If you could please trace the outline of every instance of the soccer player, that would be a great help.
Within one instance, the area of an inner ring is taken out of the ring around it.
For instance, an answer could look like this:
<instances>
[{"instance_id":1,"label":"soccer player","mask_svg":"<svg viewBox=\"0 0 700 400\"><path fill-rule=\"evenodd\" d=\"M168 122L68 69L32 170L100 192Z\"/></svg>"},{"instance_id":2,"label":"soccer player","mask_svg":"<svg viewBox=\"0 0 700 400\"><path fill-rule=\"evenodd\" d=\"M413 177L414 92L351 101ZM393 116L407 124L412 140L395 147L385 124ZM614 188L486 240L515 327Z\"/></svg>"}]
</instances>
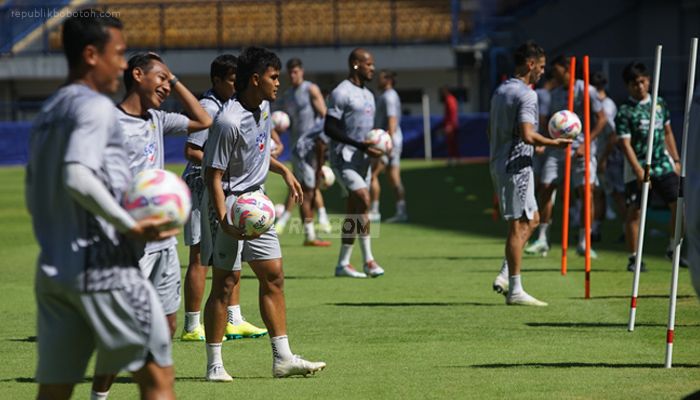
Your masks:
<instances>
[{"instance_id":1,"label":"soccer player","mask_svg":"<svg viewBox=\"0 0 700 400\"><path fill-rule=\"evenodd\" d=\"M534 193L534 179L532 167L533 146L542 145L556 147L564 147L572 141L568 139L551 139L537 133L538 117L537 94L529 87L536 83L544 72L545 60L544 50L533 42L527 42L517 48L514 54L515 68L514 76L501 84L497 89L491 101L489 125L490 155L490 171L495 190L498 195L501 214L509 226L505 249L505 258L501 271L494 282L494 289L506 295L506 305L546 306L547 304L526 293L521 282L521 265L523 248L532 232L539 222L539 214Z\"/></svg>"},{"instance_id":2,"label":"soccer player","mask_svg":"<svg viewBox=\"0 0 700 400\"><path fill-rule=\"evenodd\" d=\"M190 254L184 289L185 307L185 324L180 339L184 341L205 341L204 327L200 321L200 312L206 277L211 260L206 260L202 264L200 243L201 237L201 204L204 186L201 168L204 147L210 130L206 129L190 134L187 139L185 153L188 163L183 174L192 194L192 216L185 226L185 244L190 247ZM232 98L235 92L235 78L238 58L230 54L223 54L213 60L210 67L210 79L213 87L204 93L199 103L213 120L225 102ZM225 335L227 339L254 338L263 336L268 332L251 324L243 318L240 306L240 271L236 271L237 277L227 309L227 321Z\"/></svg>"},{"instance_id":3,"label":"soccer player","mask_svg":"<svg viewBox=\"0 0 700 400\"><path fill-rule=\"evenodd\" d=\"M651 97L649 93L650 74L644 64L632 62L624 68L622 76L629 95L628 99L621 104L615 120L619 140L626 160L624 174L627 211L626 220L626 237L627 247L630 253L627 269L633 272L637 248L637 239L639 232L641 197L641 187L644 179L649 127L651 119ZM666 253L667 259L673 256L673 234L679 183L680 161L670 121L670 112L665 101L659 96L656 111L656 123L652 147L652 164L648 167L651 180L651 191L657 194L671 210L670 230L671 236ZM682 260L681 264L687 266L687 261ZM641 270L645 272L646 268L643 264Z\"/></svg>"},{"instance_id":4,"label":"soccer player","mask_svg":"<svg viewBox=\"0 0 700 400\"><path fill-rule=\"evenodd\" d=\"M66 399L71 397L75 383L83 381L86 367L93 352L97 349L96 374L109 375L125 370L131 371L140 388L141 397L148 399L174 399L171 345L165 313L152 284L140 273L138 260L143 253L143 241L162 240L177 234L177 230L162 230L169 221L161 219L134 220L120 205L121 197L131 179L125 136L118 123L117 109L105 94L114 94L118 89L119 77L127 66L124 56L126 46L120 21L97 10L85 9L76 12L64 22L62 40L69 71L66 83L44 103L35 121L30 138L30 156L26 173L26 203L32 218L34 233L41 250L37 264L35 290L38 312L37 335L39 356L36 379L39 384L38 399Z\"/></svg>"},{"instance_id":5,"label":"soccer player","mask_svg":"<svg viewBox=\"0 0 700 400\"><path fill-rule=\"evenodd\" d=\"M259 296L260 311L271 338L274 378L313 373L326 367L324 362L309 362L291 352L286 329L285 297L283 292L284 278L280 246L275 230L271 228L261 235L247 236L239 229L228 222L227 214L236 197L244 193L261 191L269 171L279 174L300 203L303 195L300 184L283 164L270 157L270 145L271 119L269 102L276 100L281 66L279 58L273 52L257 47L250 47L243 50L239 57L235 84L237 92L236 97L226 102L210 130L204 153L204 161L206 190L204 200L210 211L203 217L203 224L211 223L211 237L202 236L202 258L213 257L213 275L211 291L205 307L205 323L207 362L206 379L210 381L231 381L232 377L225 371L221 354L221 341L225 328L225 312L236 276L235 271L240 270L242 261L247 261L257 277L260 285Z\"/></svg>"},{"instance_id":6,"label":"soccer player","mask_svg":"<svg viewBox=\"0 0 700 400\"><path fill-rule=\"evenodd\" d=\"M549 250L548 231L551 224L553 205L553 194L563 179L565 156L565 151L553 149L547 151L541 173L540 182L539 204L542 211L542 221L540 228L540 236L536 242L528 248L528 253L545 253ZM596 187L597 156L596 138L606 126L607 118L599 100L595 88L589 85L591 119L590 144L590 174L591 192ZM568 58L559 55L551 63L553 76L559 86L551 91L551 101L550 110L552 114L568 108L569 65ZM575 139L572 145L571 186L577 189L580 198L583 199L585 186L584 134L580 133ZM576 79L574 86L574 110L583 124L584 120L583 109L584 80ZM580 227L579 238L576 250L579 255L585 255L585 236L584 228ZM581 208L581 225L584 226L584 215L585 209ZM591 219L594 214L595 206L592 200L591 205ZM597 258L596 252L591 248L591 258Z\"/></svg>"},{"instance_id":7,"label":"soccer player","mask_svg":"<svg viewBox=\"0 0 700 400\"><path fill-rule=\"evenodd\" d=\"M335 276L356 278L377 277L384 274L382 267L375 261L371 250L370 225L368 214L370 203L369 185L370 177L370 157L379 158L385 153L371 146L365 135L373 128L374 123L375 107L374 96L364 85L373 78L375 66L373 57L366 49L356 48L351 52L348 62L350 71L348 78L339 84L331 93L325 124L325 132L331 140L331 163L347 198L347 216L342 225L347 226L358 226L367 227L359 235L364 264L364 273L354 269L350 263L351 254L355 238L355 230L343 234L339 258L335 271Z\"/></svg>"},{"instance_id":8,"label":"soccer player","mask_svg":"<svg viewBox=\"0 0 700 400\"><path fill-rule=\"evenodd\" d=\"M321 195L318 190L323 148L317 150L317 146L324 146L319 136L323 129L323 120L328 110L318 85L304 79L304 71L302 61L298 58L293 58L287 61L286 68L292 85L281 97L283 110L289 115L291 123L290 130L290 144L294 174L300 183L304 193L304 199L300 207L305 237L304 246L325 247L331 246L331 242L317 238L314 225L314 203L316 194Z\"/></svg>"},{"instance_id":9,"label":"soccer player","mask_svg":"<svg viewBox=\"0 0 700 400\"><path fill-rule=\"evenodd\" d=\"M370 220L373 214L379 215L379 201L381 189L378 176L386 168L390 185L394 191L397 200L396 205L396 214L385 221L391 223L408 221L408 215L406 209L405 193L400 174L400 162L403 140L400 124L401 114L401 103L398 94L394 88L396 75L394 71L382 70L378 76L378 85L382 92L378 99L375 120L375 127L386 131L391 135L393 146L391 152L386 156L373 160L372 170Z\"/></svg>"},{"instance_id":10,"label":"soccer player","mask_svg":"<svg viewBox=\"0 0 700 400\"><path fill-rule=\"evenodd\" d=\"M447 86L443 86L440 90L440 95L444 103L444 117L442 122L438 125L444 132L446 140L448 156L448 166L453 166L457 164L460 158L458 137L459 129L458 104L456 97L452 94Z\"/></svg>"}]
</instances>

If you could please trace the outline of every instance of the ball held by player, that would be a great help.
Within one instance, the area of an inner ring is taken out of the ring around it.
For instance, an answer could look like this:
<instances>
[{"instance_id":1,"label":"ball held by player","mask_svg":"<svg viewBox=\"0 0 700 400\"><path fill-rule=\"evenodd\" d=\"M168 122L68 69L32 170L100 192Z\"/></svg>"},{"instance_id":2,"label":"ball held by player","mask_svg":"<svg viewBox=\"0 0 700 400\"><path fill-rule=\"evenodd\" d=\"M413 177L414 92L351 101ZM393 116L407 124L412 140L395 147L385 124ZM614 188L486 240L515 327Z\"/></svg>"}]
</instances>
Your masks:
<instances>
[{"instance_id":1,"label":"ball held by player","mask_svg":"<svg viewBox=\"0 0 700 400\"><path fill-rule=\"evenodd\" d=\"M275 220L275 207L271 200L264 194L257 192L250 192L238 196L232 206L229 215L231 219L231 224L244 231L247 236L255 235L259 235L267 231L273 224Z\"/></svg>"},{"instance_id":2,"label":"ball held by player","mask_svg":"<svg viewBox=\"0 0 700 400\"><path fill-rule=\"evenodd\" d=\"M371 143L371 146L380 150L385 153L390 152L393 147L392 137L383 129L373 129L368 132L366 137L367 141Z\"/></svg>"},{"instance_id":3,"label":"ball held by player","mask_svg":"<svg viewBox=\"0 0 700 400\"><path fill-rule=\"evenodd\" d=\"M558 138L573 139L581 133L582 125L578 116L574 113L567 110L562 110L553 114L548 123L548 130L551 136L556 139Z\"/></svg>"},{"instance_id":4,"label":"ball held by player","mask_svg":"<svg viewBox=\"0 0 700 400\"><path fill-rule=\"evenodd\" d=\"M135 220L155 217L168 219L172 222L162 227L164 229L183 226L189 217L191 206L191 196L189 188L181 178L170 171L159 169L149 169L138 173L131 182L123 198L123 206Z\"/></svg>"}]
</instances>

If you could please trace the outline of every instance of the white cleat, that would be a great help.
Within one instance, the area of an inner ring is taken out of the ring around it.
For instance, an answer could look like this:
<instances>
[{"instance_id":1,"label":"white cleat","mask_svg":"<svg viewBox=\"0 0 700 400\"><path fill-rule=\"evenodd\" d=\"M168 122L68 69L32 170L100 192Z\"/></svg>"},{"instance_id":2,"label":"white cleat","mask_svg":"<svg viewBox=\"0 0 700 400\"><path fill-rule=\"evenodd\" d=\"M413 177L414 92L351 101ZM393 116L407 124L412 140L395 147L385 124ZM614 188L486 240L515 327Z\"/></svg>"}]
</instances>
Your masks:
<instances>
[{"instance_id":1,"label":"white cleat","mask_svg":"<svg viewBox=\"0 0 700 400\"><path fill-rule=\"evenodd\" d=\"M373 260L371 260L366 263L365 263L363 267L364 273L368 276L373 278L378 277L384 275L384 271L382 267L377 263Z\"/></svg>"},{"instance_id":2,"label":"white cleat","mask_svg":"<svg viewBox=\"0 0 700 400\"><path fill-rule=\"evenodd\" d=\"M273 364L273 377L278 378L283 378L298 375L306 376L312 374L325 368L327 363L323 362L313 362L305 360L298 355L293 355L292 358L285 360L274 359Z\"/></svg>"},{"instance_id":3,"label":"white cleat","mask_svg":"<svg viewBox=\"0 0 700 400\"><path fill-rule=\"evenodd\" d=\"M234 380L226 371L223 365L219 364L215 364L208 367L206 377L207 381L214 382L230 382Z\"/></svg>"},{"instance_id":4,"label":"white cleat","mask_svg":"<svg viewBox=\"0 0 700 400\"><path fill-rule=\"evenodd\" d=\"M506 296L508 295L509 287L509 282L508 278L504 278L503 276L499 274L494 281L492 287L495 292L503 295Z\"/></svg>"},{"instance_id":5,"label":"white cleat","mask_svg":"<svg viewBox=\"0 0 700 400\"><path fill-rule=\"evenodd\" d=\"M548 306L548 304L535 298L523 291L517 294L509 294L506 298L506 304L509 305L536 306L541 307Z\"/></svg>"},{"instance_id":6,"label":"white cleat","mask_svg":"<svg viewBox=\"0 0 700 400\"><path fill-rule=\"evenodd\" d=\"M338 277L365 278L367 278L367 274L355 270L353 266L349 264L345 265L340 265L336 266L335 272L335 276Z\"/></svg>"},{"instance_id":7,"label":"white cleat","mask_svg":"<svg viewBox=\"0 0 700 400\"><path fill-rule=\"evenodd\" d=\"M330 234L332 231L332 227L329 221L325 220L327 221L319 221L318 225L319 231L325 234Z\"/></svg>"},{"instance_id":8,"label":"white cleat","mask_svg":"<svg viewBox=\"0 0 700 400\"><path fill-rule=\"evenodd\" d=\"M378 212L369 212L368 215L369 221L372 222L380 222L381 220L381 214Z\"/></svg>"},{"instance_id":9,"label":"white cleat","mask_svg":"<svg viewBox=\"0 0 700 400\"><path fill-rule=\"evenodd\" d=\"M525 248L524 252L529 255L539 255L543 257L546 257L550 248L546 240L538 240L533 243Z\"/></svg>"}]
</instances>

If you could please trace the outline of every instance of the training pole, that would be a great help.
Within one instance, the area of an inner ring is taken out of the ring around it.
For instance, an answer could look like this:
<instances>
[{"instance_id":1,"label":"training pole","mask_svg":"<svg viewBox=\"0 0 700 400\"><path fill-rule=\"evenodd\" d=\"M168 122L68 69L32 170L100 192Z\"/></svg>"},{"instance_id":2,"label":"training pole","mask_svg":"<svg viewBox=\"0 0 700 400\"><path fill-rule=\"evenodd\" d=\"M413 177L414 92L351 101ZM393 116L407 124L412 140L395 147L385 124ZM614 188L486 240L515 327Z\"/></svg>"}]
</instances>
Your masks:
<instances>
[{"instance_id":1,"label":"training pole","mask_svg":"<svg viewBox=\"0 0 700 400\"><path fill-rule=\"evenodd\" d=\"M673 346L678 279L680 254L683 237L684 197L683 190L687 151L687 141L689 126L690 112L693 96L698 43L698 38L693 38L691 41L686 98L684 114L681 156L681 171L675 219L674 238L674 246L672 270L672 276L669 303L669 313L666 342L665 368L672 368Z\"/></svg>"},{"instance_id":2,"label":"training pole","mask_svg":"<svg viewBox=\"0 0 700 400\"><path fill-rule=\"evenodd\" d=\"M591 146L590 129L590 102L589 79L589 58L586 54L583 58L584 90L583 104L584 114L584 160L585 164L584 201L584 224L585 246L585 299L590 299L590 273L591 267L590 263L591 241L590 231L591 229L591 191L590 176L592 172L590 169L590 150Z\"/></svg>"},{"instance_id":3,"label":"training pole","mask_svg":"<svg viewBox=\"0 0 700 400\"><path fill-rule=\"evenodd\" d=\"M657 103L661 64L662 45L658 45L656 48L653 81L653 86L650 123L647 144L646 164L644 166L644 175L642 187L641 208L641 219L638 233L632 294L630 306L630 311L628 327L628 331L634 331L635 325L636 311L639 283L643 249L645 230L646 216L650 183L650 168L652 156L652 150L656 118L656 109Z\"/></svg>"},{"instance_id":4,"label":"training pole","mask_svg":"<svg viewBox=\"0 0 700 400\"><path fill-rule=\"evenodd\" d=\"M564 171L563 194L562 239L562 248L561 271L562 276L567 274L567 254L568 244L569 218L570 188L571 150L571 143L565 148L565 164ZM569 81L568 104L568 109L570 112L574 112L574 94L575 78L576 58L571 56L570 61L569 72L570 76Z\"/></svg>"}]
</instances>

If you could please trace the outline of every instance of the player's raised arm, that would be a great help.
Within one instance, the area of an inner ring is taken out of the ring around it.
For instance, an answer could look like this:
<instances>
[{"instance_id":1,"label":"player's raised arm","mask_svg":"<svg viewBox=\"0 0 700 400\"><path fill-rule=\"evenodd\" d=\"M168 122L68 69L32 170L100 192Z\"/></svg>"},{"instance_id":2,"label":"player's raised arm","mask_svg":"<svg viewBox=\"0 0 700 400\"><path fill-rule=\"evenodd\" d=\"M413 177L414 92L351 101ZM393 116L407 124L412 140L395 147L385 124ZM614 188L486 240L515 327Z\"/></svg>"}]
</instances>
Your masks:
<instances>
[{"instance_id":1,"label":"player's raised arm","mask_svg":"<svg viewBox=\"0 0 700 400\"><path fill-rule=\"evenodd\" d=\"M199 103L197 99L183 83L171 72L170 74L169 81L171 89L183 105L186 112L190 119L187 128L188 133L199 131L209 128L213 121L209 115Z\"/></svg>"}]
</instances>

